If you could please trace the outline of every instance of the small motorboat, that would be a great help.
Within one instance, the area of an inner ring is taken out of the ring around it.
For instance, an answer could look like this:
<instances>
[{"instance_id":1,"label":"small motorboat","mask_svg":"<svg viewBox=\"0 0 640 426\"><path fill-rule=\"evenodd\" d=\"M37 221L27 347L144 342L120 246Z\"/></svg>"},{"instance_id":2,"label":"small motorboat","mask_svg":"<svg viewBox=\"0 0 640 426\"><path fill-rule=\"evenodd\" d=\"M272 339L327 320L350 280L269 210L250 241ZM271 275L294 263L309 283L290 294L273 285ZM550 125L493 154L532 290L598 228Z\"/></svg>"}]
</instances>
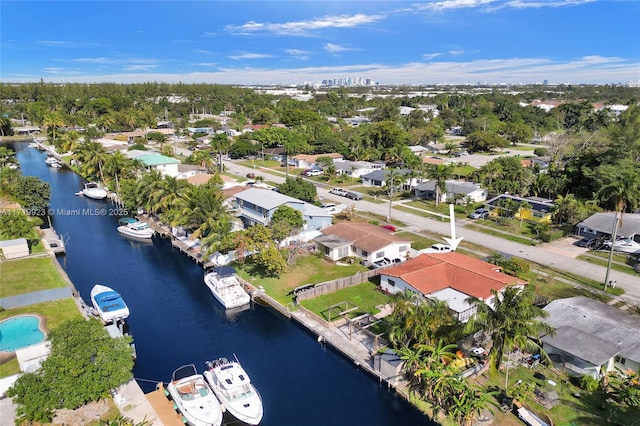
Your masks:
<instances>
[{"instance_id":1,"label":"small motorboat","mask_svg":"<svg viewBox=\"0 0 640 426\"><path fill-rule=\"evenodd\" d=\"M614 251L630 254L640 253L640 243L635 241L630 238L624 237L618 237L613 245ZM603 245L607 250L611 250L611 241L604 241Z\"/></svg>"},{"instance_id":2,"label":"small motorboat","mask_svg":"<svg viewBox=\"0 0 640 426\"><path fill-rule=\"evenodd\" d=\"M104 323L114 323L126 319L129 315L129 310L127 306L119 293L118 293L111 288L100 284L95 284L91 291L91 301L96 313Z\"/></svg>"},{"instance_id":3,"label":"small motorboat","mask_svg":"<svg viewBox=\"0 0 640 426\"><path fill-rule=\"evenodd\" d=\"M87 197L93 199L99 200L107 198L107 191L95 182L88 182L84 184L84 189L82 190L82 194Z\"/></svg>"},{"instance_id":4,"label":"small motorboat","mask_svg":"<svg viewBox=\"0 0 640 426\"><path fill-rule=\"evenodd\" d=\"M202 375L198 374L194 364L189 364L181 367L173 372L171 381L167 386L167 390L175 405L182 415L187 424L191 426L217 426L221 425L223 417L223 412L220 403Z\"/></svg>"},{"instance_id":5,"label":"small motorboat","mask_svg":"<svg viewBox=\"0 0 640 426\"><path fill-rule=\"evenodd\" d=\"M235 269L230 266L221 266L215 268L204 276L204 282L210 290L215 298L227 309L236 308L250 303L251 299L249 295L242 286L235 275Z\"/></svg>"},{"instance_id":6,"label":"small motorboat","mask_svg":"<svg viewBox=\"0 0 640 426\"><path fill-rule=\"evenodd\" d=\"M124 235L135 238L144 239L151 239L156 232L146 223L132 218L120 218L119 221L119 225L117 228L118 232Z\"/></svg>"},{"instance_id":7,"label":"small motorboat","mask_svg":"<svg viewBox=\"0 0 640 426\"><path fill-rule=\"evenodd\" d=\"M49 165L51 164L58 163L59 161L58 159L53 156L49 156L45 159L45 163Z\"/></svg>"},{"instance_id":8,"label":"small motorboat","mask_svg":"<svg viewBox=\"0 0 640 426\"><path fill-rule=\"evenodd\" d=\"M261 396L252 384L248 375L242 367L237 359L230 361L225 358L220 358L216 360L206 362L207 370L203 373L211 388L227 411L240 421L251 425L255 425L259 424L263 416L263 406Z\"/></svg>"}]
</instances>

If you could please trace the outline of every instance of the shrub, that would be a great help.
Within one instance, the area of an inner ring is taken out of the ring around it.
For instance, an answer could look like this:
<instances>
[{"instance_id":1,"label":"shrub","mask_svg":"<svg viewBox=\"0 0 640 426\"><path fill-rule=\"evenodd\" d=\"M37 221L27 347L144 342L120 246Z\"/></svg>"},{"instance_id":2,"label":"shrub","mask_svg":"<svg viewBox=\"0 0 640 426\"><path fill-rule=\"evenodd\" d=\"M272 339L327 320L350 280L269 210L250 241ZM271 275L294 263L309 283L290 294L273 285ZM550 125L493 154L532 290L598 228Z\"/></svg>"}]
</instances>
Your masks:
<instances>
[{"instance_id":1,"label":"shrub","mask_svg":"<svg viewBox=\"0 0 640 426\"><path fill-rule=\"evenodd\" d=\"M540 147L539 148L535 148L533 152L534 152L534 155L539 156L539 157L548 155L548 152L546 148Z\"/></svg>"},{"instance_id":2,"label":"shrub","mask_svg":"<svg viewBox=\"0 0 640 426\"><path fill-rule=\"evenodd\" d=\"M580 378L579 383L579 387L589 392L594 392L598 390L600 384L598 380L589 375L582 375Z\"/></svg>"}]
</instances>

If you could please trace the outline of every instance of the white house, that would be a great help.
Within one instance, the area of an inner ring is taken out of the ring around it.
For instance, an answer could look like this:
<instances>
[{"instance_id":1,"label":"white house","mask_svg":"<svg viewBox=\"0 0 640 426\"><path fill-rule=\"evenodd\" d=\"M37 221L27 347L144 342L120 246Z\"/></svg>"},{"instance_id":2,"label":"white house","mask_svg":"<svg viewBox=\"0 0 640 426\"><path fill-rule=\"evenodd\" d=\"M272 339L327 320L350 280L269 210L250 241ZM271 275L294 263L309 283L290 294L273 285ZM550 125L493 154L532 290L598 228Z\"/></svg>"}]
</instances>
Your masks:
<instances>
[{"instance_id":1,"label":"white house","mask_svg":"<svg viewBox=\"0 0 640 426\"><path fill-rule=\"evenodd\" d=\"M166 176L177 177L180 175L179 168L180 161L174 158L165 156L155 152L134 150L124 152L127 157L134 159L142 163L148 170L155 169L159 170L162 175Z\"/></svg>"},{"instance_id":2,"label":"white house","mask_svg":"<svg viewBox=\"0 0 640 426\"><path fill-rule=\"evenodd\" d=\"M475 312L475 307L467 302L467 298L474 297L484 301L487 305L493 305L492 289L502 293L508 286L525 286L527 282L513 276L502 273L499 267L481 260L455 252L446 253L422 254L401 264L385 269L381 274L380 285L382 290L393 294L407 290L417 294L423 299L436 299L445 301L458 320L465 323Z\"/></svg>"},{"instance_id":3,"label":"white house","mask_svg":"<svg viewBox=\"0 0 640 426\"><path fill-rule=\"evenodd\" d=\"M588 218L576 225L576 234L583 236L596 238L603 237L609 237L613 234L613 230L615 218L615 212L605 212L594 214ZM625 213L621 222L617 230L617 236L623 236L634 240L640 243L640 214Z\"/></svg>"},{"instance_id":4,"label":"white house","mask_svg":"<svg viewBox=\"0 0 640 426\"><path fill-rule=\"evenodd\" d=\"M440 202L443 202L449 199L459 199L463 202L465 198L467 198L476 203L486 201L488 193L486 189L481 188L480 184L471 182L448 180L446 183L446 192L440 194ZM429 180L429 181L421 183L417 185L414 192L416 197L428 199L436 199L436 180Z\"/></svg>"},{"instance_id":5,"label":"white house","mask_svg":"<svg viewBox=\"0 0 640 426\"><path fill-rule=\"evenodd\" d=\"M312 166L316 164L317 159L321 157L327 157L331 158L334 163L339 162L344 160L344 158L341 154L335 153L326 153L324 154L316 154L312 155L304 154L300 154L295 156L289 157L287 161L292 165L297 168L307 168Z\"/></svg>"},{"instance_id":6,"label":"white house","mask_svg":"<svg viewBox=\"0 0 640 426\"><path fill-rule=\"evenodd\" d=\"M373 224L362 222L342 222L321 230L322 235L315 238L316 248L332 261L336 261L342 258L355 256L363 259L363 263L368 264L384 259L406 258L410 252L411 241L395 236L387 230Z\"/></svg>"},{"instance_id":7,"label":"white house","mask_svg":"<svg viewBox=\"0 0 640 426\"><path fill-rule=\"evenodd\" d=\"M382 170L386 165L382 162L354 161L341 161L334 163L338 175L344 175L355 178L359 178L364 175L372 172L375 170Z\"/></svg>"},{"instance_id":8,"label":"white house","mask_svg":"<svg viewBox=\"0 0 640 426\"><path fill-rule=\"evenodd\" d=\"M587 374L598 376L602 370L611 371L615 368L625 371L630 369L636 373L640 372L640 318L633 314L599 301L582 296L553 300L543 309L550 314L544 321L556 329L555 336L542 335L543 348L557 367L578 375Z\"/></svg>"},{"instance_id":9,"label":"white house","mask_svg":"<svg viewBox=\"0 0 640 426\"><path fill-rule=\"evenodd\" d=\"M19 238L16 239L0 241L0 250L2 254L5 259L12 259L29 256L29 247L26 238Z\"/></svg>"}]
</instances>

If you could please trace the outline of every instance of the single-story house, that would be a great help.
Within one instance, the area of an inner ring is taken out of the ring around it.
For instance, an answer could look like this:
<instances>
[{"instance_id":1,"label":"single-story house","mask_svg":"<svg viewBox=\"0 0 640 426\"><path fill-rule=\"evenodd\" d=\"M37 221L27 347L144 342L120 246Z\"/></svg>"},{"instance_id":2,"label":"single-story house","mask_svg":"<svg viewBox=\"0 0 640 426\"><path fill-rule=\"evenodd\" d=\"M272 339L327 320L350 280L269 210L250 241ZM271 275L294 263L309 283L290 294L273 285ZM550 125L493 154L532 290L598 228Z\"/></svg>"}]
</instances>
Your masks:
<instances>
[{"instance_id":1,"label":"single-story house","mask_svg":"<svg viewBox=\"0 0 640 426\"><path fill-rule=\"evenodd\" d=\"M376 170L382 170L386 165L382 162L354 161L340 161L334 163L336 170L338 175L344 175L355 178L359 178L363 175L369 173Z\"/></svg>"},{"instance_id":2,"label":"single-story house","mask_svg":"<svg viewBox=\"0 0 640 426\"><path fill-rule=\"evenodd\" d=\"M486 204L492 215L510 217L536 222L551 222L552 211L555 207L553 200L536 197L520 197L508 194L501 194L489 200ZM529 207L526 208L520 207L524 203L528 203ZM508 206L513 203L517 203L510 206Z\"/></svg>"},{"instance_id":3,"label":"single-story house","mask_svg":"<svg viewBox=\"0 0 640 426\"><path fill-rule=\"evenodd\" d=\"M443 202L449 199L459 199L462 201L467 197L475 203L486 201L488 190L481 188L480 184L471 182L451 180L446 180L446 193L440 194L441 198L439 202ZM420 183L415 189L415 196L420 198L431 199L436 199L436 180L428 180L430 181Z\"/></svg>"},{"instance_id":4,"label":"single-story house","mask_svg":"<svg viewBox=\"0 0 640 426\"><path fill-rule=\"evenodd\" d=\"M576 234L581 236L597 238L603 237L610 238L613 233L614 222L616 214L615 212L605 212L594 214L588 218L576 225ZM625 213L622 217L622 221L618 223L617 236L626 237L634 240L640 243L640 214L636 213Z\"/></svg>"},{"instance_id":5,"label":"single-story house","mask_svg":"<svg viewBox=\"0 0 640 426\"><path fill-rule=\"evenodd\" d=\"M40 127L36 126L20 126L16 127L13 127L12 129L15 135L26 135L37 134L41 133L41 131Z\"/></svg>"},{"instance_id":6,"label":"single-story house","mask_svg":"<svg viewBox=\"0 0 640 426\"><path fill-rule=\"evenodd\" d=\"M599 301L583 296L578 296L551 301L544 309L550 315L543 320L557 330L555 336L542 335L543 348L555 365L577 375L586 374L598 376L602 370L611 371L616 368L623 371L630 370L640 373L640 318L633 314Z\"/></svg>"},{"instance_id":7,"label":"single-story house","mask_svg":"<svg viewBox=\"0 0 640 426\"><path fill-rule=\"evenodd\" d=\"M272 148L265 148L259 151L257 155L261 158L263 158L266 160L284 161L286 157L283 147L276 147Z\"/></svg>"},{"instance_id":8,"label":"single-story house","mask_svg":"<svg viewBox=\"0 0 640 426\"><path fill-rule=\"evenodd\" d=\"M315 237L316 249L333 261L352 256L360 257L366 265L386 258L391 259L406 258L410 252L411 241L396 236L379 226L363 222L342 222L321 230L322 235Z\"/></svg>"},{"instance_id":9,"label":"single-story house","mask_svg":"<svg viewBox=\"0 0 640 426\"><path fill-rule=\"evenodd\" d=\"M300 211L305 222L302 231L321 230L331 226L332 220L332 215L323 209L301 200L271 190L260 188L252 188L240 192L235 195L236 205L238 209L238 216L246 227L261 224L267 226L270 224L272 217L278 207L285 205Z\"/></svg>"},{"instance_id":10,"label":"single-story house","mask_svg":"<svg viewBox=\"0 0 640 426\"><path fill-rule=\"evenodd\" d=\"M143 164L143 166L149 170L153 168L159 170L162 175L167 176L175 177L179 176L179 171L178 166L181 162L179 160L174 158L165 156L155 152L135 150L124 151L125 155L129 158L135 159Z\"/></svg>"},{"instance_id":11,"label":"single-story house","mask_svg":"<svg viewBox=\"0 0 640 426\"><path fill-rule=\"evenodd\" d=\"M363 186L372 186L385 187L388 174L390 173L389 169L382 169L376 170L361 176ZM402 190L413 190L422 180L422 178L416 177L407 177L402 184ZM396 169L397 173L402 176L407 176L412 172L408 169Z\"/></svg>"},{"instance_id":12,"label":"single-story house","mask_svg":"<svg viewBox=\"0 0 640 426\"><path fill-rule=\"evenodd\" d=\"M26 238L17 238L19 239L4 240L0 242L0 250L2 254L5 259L12 259L24 257L29 256L29 247Z\"/></svg>"},{"instance_id":13,"label":"single-story house","mask_svg":"<svg viewBox=\"0 0 640 426\"><path fill-rule=\"evenodd\" d=\"M416 293L423 299L436 299L445 301L456 318L462 322L466 322L476 312L476 308L467 302L467 298L476 297L492 307L494 297L492 290L502 293L508 286L518 286L522 287L528 283L516 277L503 273L499 267L484 261L456 252L443 253L422 254L401 264L382 270L380 281L381 289L390 293L404 292L406 290Z\"/></svg>"},{"instance_id":14,"label":"single-story house","mask_svg":"<svg viewBox=\"0 0 640 426\"><path fill-rule=\"evenodd\" d=\"M207 173L207 170L199 165L191 164L178 164L178 173L177 178L182 179L186 179L194 176L199 174L203 174Z\"/></svg>"},{"instance_id":15,"label":"single-story house","mask_svg":"<svg viewBox=\"0 0 640 426\"><path fill-rule=\"evenodd\" d=\"M327 157L331 158L334 163L339 162L344 160L343 155L338 153L326 153L324 154L315 154L311 155L305 154L301 154L294 156L288 158L288 163L293 166L297 168L308 168L316 164L317 159L321 157Z\"/></svg>"}]
</instances>

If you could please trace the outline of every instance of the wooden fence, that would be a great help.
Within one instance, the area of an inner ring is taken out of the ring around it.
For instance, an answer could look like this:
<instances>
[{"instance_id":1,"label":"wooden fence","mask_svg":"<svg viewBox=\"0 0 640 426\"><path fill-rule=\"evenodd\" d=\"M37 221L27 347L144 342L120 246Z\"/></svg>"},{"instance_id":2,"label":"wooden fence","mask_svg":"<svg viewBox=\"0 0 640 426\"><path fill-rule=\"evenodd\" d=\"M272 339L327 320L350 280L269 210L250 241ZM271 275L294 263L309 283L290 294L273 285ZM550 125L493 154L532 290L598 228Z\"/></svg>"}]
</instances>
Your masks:
<instances>
[{"instance_id":1,"label":"wooden fence","mask_svg":"<svg viewBox=\"0 0 640 426\"><path fill-rule=\"evenodd\" d=\"M370 279L371 277L379 275L384 268L375 269L357 273L351 276L342 278L317 284L312 287L299 292L296 295L296 302L298 303L302 301L335 292L342 289L357 285Z\"/></svg>"}]
</instances>

